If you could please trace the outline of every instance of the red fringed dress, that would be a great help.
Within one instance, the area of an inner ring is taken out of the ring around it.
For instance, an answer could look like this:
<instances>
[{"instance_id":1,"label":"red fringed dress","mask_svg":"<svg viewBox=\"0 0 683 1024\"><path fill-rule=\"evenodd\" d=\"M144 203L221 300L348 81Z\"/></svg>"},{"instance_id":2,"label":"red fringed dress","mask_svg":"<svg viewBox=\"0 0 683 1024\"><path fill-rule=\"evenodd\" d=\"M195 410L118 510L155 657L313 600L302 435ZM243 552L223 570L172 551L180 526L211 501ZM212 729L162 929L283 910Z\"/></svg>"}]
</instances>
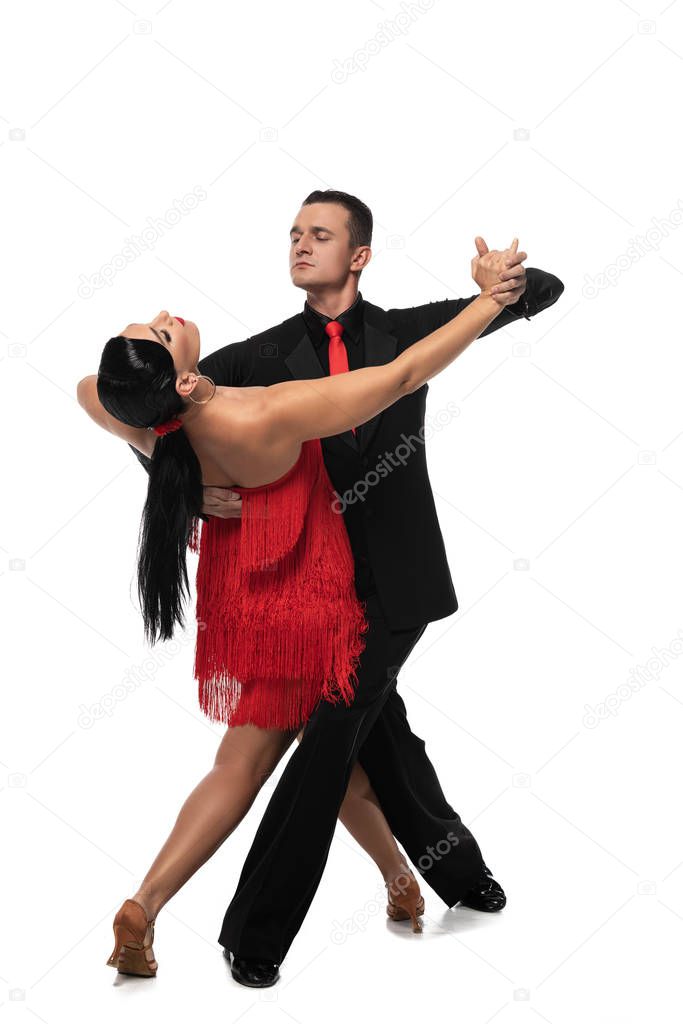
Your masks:
<instances>
[{"instance_id":1,"label":"red fringed dress","mask_svg":"<svg viewBox=\"0 0 683 1024\"><path fill-rule=\"evenodd\" d=\"M334 492L324 462L319 438L303 442L298 461L279 480L257 487L231 487L243 497L241 518L195 520L188 545L199 554L196 580L198 625L194 672L198 684L200 709L212 720L235 725L250 723L263 727L296 728L309 717L319 700L352 702L357 681L356 670L366 631L365 605L355 592L353 557L342 515L333 510Z\"/></svg>"}]
</instances>

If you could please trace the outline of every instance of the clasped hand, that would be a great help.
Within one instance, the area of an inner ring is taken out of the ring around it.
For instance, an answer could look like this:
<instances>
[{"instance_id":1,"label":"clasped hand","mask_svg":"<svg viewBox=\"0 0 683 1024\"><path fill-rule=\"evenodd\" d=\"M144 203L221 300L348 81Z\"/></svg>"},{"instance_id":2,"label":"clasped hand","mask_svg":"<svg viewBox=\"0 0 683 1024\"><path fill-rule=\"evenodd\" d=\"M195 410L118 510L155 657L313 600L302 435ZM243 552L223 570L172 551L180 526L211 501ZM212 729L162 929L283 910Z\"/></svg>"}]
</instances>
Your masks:
<instances>
[{"instance_id":1,"label":"clasped hand","mask_svg":"<svg viewBox=\"0 0 683 1024\"><path fill-rule=\"evenodd\" d=\"M478 255L471 260L472 277L479 286L483 294L490 295L501 307L514 304L523 294L526 289L526 271L521 262L527 258L527 252L518 252L518 238L514 238L510 248L503 250L489 250L484 240L480 235L474 239Z\"/></svg>"}]
</instances>

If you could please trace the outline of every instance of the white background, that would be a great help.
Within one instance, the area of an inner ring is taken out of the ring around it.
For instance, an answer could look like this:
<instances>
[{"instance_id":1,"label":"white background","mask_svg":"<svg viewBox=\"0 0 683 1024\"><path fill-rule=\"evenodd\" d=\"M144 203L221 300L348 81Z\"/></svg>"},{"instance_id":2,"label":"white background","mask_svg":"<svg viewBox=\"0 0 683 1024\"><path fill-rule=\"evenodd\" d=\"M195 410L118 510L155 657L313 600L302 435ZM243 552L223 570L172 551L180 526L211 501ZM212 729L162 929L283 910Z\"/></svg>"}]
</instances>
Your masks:
<instances>
[{"instance_id":1,"label":"white background","mask_svg":"<svg viewBox=\"0 0 683 1024\"><path fill-rule=\"evenodd\" d=\"M683 454L679 294L683 269L680 125L683 4L575 3L398 4L373 1L223 4L184 0L35 3L4 3L0 51L2 482L0 574L3 625L0 805L4 819L0 1021L144 1020L176 1011L187 1019L301 1022L456 1017L470 1022L674 1020L683 929L683 834L680 820ZM192 675L192 630L168 653L146 649L133 593L134 554L147 477L128 448L89 421L74 399L77 380L96 371L103 343L125 325L167 308L200 323L204 353L278 323L303 306L287 270L287 232L304 196L319 186L357 193L375 213L374 257L361 282L364 297L386 308L475 293L469 270L477 233L498 249L518 235L529 265L555 272L566 291L549 311L475 343L429 387L430 416L454 402L459 413L428 442L429 468L461 610L429 627L398 680L415 733L425 738L448 798L472 830L510 902L500 915L446 908L426 884L425 934L386 922L380 874L339 825L323 881L274 988L258 992L233 983L216 936L274 780L263 790L246 821L160 914L157 924L157 979L124 979L107 967L114 911L139 883L189 791L210 767L222 730L200 715ZM207 197L87 298L82 285L197 186ZM87 727L81 709L109 701L109 714ZM134 670L141 681L124 700L111 697ZM344 921L350 933L341 944L332 937Z\"/></svg>"}]
</instances>

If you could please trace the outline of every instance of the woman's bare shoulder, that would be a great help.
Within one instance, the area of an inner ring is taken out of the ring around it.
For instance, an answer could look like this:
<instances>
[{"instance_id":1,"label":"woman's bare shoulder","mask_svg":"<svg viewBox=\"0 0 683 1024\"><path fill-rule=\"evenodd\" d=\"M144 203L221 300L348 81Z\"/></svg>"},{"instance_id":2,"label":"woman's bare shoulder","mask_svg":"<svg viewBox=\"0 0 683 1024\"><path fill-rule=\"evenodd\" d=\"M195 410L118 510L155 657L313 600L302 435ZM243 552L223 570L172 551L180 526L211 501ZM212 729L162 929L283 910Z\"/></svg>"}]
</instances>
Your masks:
<instances>
[{"instance_id":1,"label":"woman's bare shoulder","mask_svg":"<svg viewBox=\"0 0 683 1024\"><path fill-rule=\"evenodd\" d=\"M203 465L204 485L256 487L277 479L290 469L300 455L301 443L281 431L274 431L272 419L269 415L268 387L225 389L210 428L204 436L205 445L199 445L198 454Z\"/></svg>"}]
</instances>

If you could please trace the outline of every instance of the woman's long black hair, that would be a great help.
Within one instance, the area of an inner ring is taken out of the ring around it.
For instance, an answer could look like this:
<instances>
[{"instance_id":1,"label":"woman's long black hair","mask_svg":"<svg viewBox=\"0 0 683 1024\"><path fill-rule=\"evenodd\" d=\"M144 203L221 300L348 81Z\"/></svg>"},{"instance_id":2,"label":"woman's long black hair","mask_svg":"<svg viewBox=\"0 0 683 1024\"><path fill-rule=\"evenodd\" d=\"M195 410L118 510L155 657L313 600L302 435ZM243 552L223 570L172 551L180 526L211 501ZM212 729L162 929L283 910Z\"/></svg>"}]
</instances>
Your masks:
<instances>
[{"instance_id":1,"label":"woman's long black hair","mask_svg":"<svg viewBox=\"0 0 683 1024\"><path fill-rule=\"evenodd\" d=\"M183 427L158 437L151 458L147 495L142 514L137 553L137 586L146 637L152 645L158 640L172 638L175 622L184 627L183 602L189 593L186 554L190 533L197 519L207 519L201 512L203 497L200 464ZM185 410L186 404L176 390L177 373L170 353L161 345L150 340L119 337L110 338L104 347L98 372L97 391L101 403L110 414L122 422L137 427L151 427L161 424Z\"/></svg>"}]
</instances>

